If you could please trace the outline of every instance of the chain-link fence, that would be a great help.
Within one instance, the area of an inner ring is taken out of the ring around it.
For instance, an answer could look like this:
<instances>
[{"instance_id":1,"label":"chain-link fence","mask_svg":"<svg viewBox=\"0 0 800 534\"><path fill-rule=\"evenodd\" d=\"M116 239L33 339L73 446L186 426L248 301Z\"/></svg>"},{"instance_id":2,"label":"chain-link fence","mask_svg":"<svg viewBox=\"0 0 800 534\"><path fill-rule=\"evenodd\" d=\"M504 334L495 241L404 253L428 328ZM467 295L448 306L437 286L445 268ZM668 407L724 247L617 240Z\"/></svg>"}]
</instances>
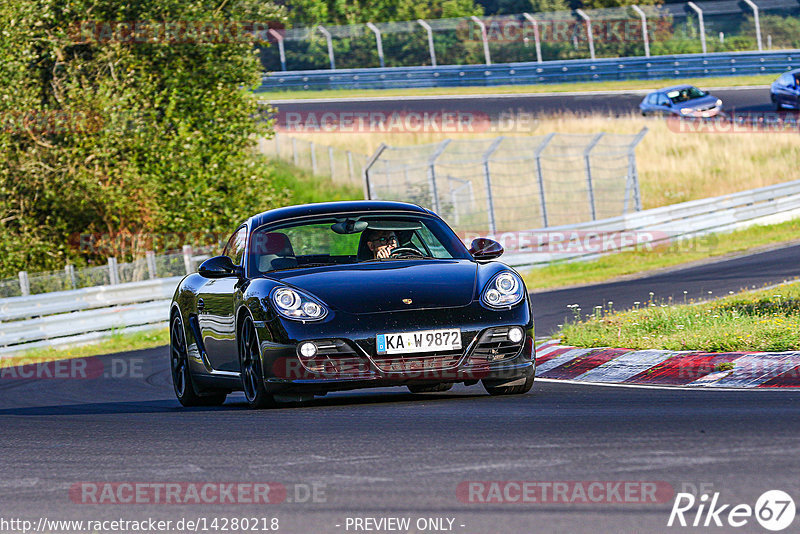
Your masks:
<instances>
[{"instance_id":1,"label":"chain-link fence","mask_svg":"<svg viewBox=\"0 0 800 534\"><path fill-rule=\"evenodd\" d=\"M328 177L334 182L357 186L361 185L365 165L368 159L366 155L282 134L276 132L271 139L260 139L259 143L260 151L267 156L276 157L292 163L296 166L319 176Z\"/></svg>"},{"instance_id":2,"label":"chain-link fence","mask_svg":"<svg viewBox=\"0 0 800 534\"><path fill-rule=\"evenodd\" d=\"M301 28L268 32L274 45L261 50L262 64L269 71L435 65L458 65L558 60L597 57L622 57L726 51L800 48L800 4L795 0L756 0L748 1L723 0L658 6L628 7L506 15L479 18L473 17Z\"/></svg>"},{"instance_id":3,"label":"chain-link fence","mask_svg":"<svg viewBox=\"0 0 800 534\"><path fill-rule=\"evenodd\" d=\"M408 201L427 207L438 213L457 230L495 233L499 231L551 227L617 216L641 209L638 180L634 149L648 130L644 129L636 135L607 134L583 135L552 134L527 137L501 137L477 140L447 140L434 144L400 147L381 146L372 157L365 174L369 198Z\"/></svg>"},{"instance_id":4,"label":"chain-link fence","mask_svg":"<svg viewBox=\"0 0 800 534\"><path fill-rule=\"evenodd\" d=\"M158 255L150 252L145 257L129 262L119 263L112 256L106 265L95 266L78 269L68 264L63 270L33 273L19 272L18 277L0 280L0 298L13 297L99 286L140 281L184 275L195 271L200 262L210 256L210 251L203 248L194 248L185 245L182 251Z\"/></svg>"}]
</instances>

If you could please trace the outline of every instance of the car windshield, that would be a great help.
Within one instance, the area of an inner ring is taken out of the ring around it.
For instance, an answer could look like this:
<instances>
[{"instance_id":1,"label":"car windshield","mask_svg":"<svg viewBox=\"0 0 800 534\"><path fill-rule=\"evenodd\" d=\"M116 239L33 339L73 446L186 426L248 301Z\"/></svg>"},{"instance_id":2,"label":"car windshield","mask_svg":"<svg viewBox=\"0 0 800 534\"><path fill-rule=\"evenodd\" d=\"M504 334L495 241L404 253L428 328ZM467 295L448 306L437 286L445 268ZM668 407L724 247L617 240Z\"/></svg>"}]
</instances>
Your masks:
<instances>
[{"instance_id":1,"label":"car windshield","mask_svg":"<svg viewBox=\"0 0 800 534\"><path fill-rule=\"evenodd\" d=\"M258 273L328 265L353 264L365 262L412 260L428 259L470 259L471 257L462 243L447 225L435 218L422 216L387 214L354 214L337 216L319 217L284 223L277 223L263 226L255 230L250 240L248 260L251 272Z\"/></svg>"},{"instance_id":2,"label":"car windshield","mask_svg":"<svg viewBox=\"0 0 800 534\"><path fill-rule=\"evenodd\" d=\"M691 100L701 98L709 94L695 87L690 87L667 92L667 96L674 104L681 103Z\"/></svg>"}]
</instances>

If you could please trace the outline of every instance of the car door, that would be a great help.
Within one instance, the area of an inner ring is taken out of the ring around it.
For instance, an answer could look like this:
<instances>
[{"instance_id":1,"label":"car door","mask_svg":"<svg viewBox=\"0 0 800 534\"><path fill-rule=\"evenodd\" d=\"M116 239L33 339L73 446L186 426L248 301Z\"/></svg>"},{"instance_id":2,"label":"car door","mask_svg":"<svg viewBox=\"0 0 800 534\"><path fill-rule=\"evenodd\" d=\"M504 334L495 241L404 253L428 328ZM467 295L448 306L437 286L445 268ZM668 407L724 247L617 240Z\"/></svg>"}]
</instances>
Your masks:
<instances>
[{"instance_id":1,"label":"car door","mask_svg":"<svg viewBox=\"0 0 800 534\"><path fill-rule=\"evenodd\" d=\"M665 116L673 115L672 104L671 100L663 93L659 93L657 96L657 104L656 108L659 114Z\"/></svg>"},{"instance_id":2,"label":"car door","mask_svg":"<svg viewBox=\"0 0 800 534\"><path fill-rule=\"evenodd\" d=\"M198 294L198 322L209 361L215 370L222 371L238 372L239 368L235 324L235 308L236 294L242 281L238 276L209 279ZM235 265L242 266L248 229L243 225L230 238L222 254L229 256Z\"/></svg>"}]
</instances>

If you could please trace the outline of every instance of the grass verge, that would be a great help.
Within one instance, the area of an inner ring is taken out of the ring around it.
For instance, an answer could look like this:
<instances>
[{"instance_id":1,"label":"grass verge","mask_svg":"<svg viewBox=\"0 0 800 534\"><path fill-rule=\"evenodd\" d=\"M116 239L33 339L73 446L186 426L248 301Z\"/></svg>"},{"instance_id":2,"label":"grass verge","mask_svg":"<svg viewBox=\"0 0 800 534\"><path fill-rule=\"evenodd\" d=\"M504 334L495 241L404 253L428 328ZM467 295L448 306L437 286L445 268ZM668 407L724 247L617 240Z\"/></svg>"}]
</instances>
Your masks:
<instances>
[{"instance_id":1,"label":"grass verge","mask_svg":"<svg viewBox=\"0 0 800 534\"><path fill-rule=\"evenodd\" d=\"M712 302L671 305L660 304L652 301L623 312L615 312L609 309L596 309L594 316L585 320L577 319L579 312L576 308L576 319L563 326L560 337L564 344L582 347L597 347L608 346L635 349L692 350L713 352L762 351L784 351L800 349L800 283L782 285L774 288L729 296Z\"/></svg>"},{"instance_id":2,"label":"grass verge","mask_svg":"<svg viewBox=\"0 0 800 534\"><path fill-rule=\"evenodd\" d=\"M271 100L326 98L331 99L340 98L410 96L450 95L513 94L534 93L645 90L674 84L675 79L661 79L659 80L636 80L597 82L581 82L557 84L512 85L427 88L387 89L350 89L328 90L296 90L253 93L256 98ZM778 75L771 74L767 75L693 78L681 80L681 82L703 87L729 87L755 85L768 85L776 79Z\"/></svg>"},{"instance_id":3,"label":"grass verge","mask_svg":"<svg viewBox=\"0 0 800 534\"><path fill-rule=\"evenodd\" d=\"M96 343L60 348L49 348L33 349L9 358L0 359L0 368L14 367L14 366L67 359L89 357L157 347L167 345L169 341L169 332L168 328L155 329L130 333L116 332L107 338Z\"/></svg>"},{"instance_id":4,"label":"grass verge","mask_svg":"<svg viewBox=\"0 0 800 534\"><path fill-rule=\"evenodd\" d=\"M760 225L728 233L702 236L648 250L644 249L627 251L607 255L596 260L558 263L530 270L522 274L529 289L546 289L603 282L622 277L643 274L649 271L668 268L705 260L711 260L726 256L797 241L800 231L800 218L785 222L771 225Z\"/></svg>"}]
</instances>

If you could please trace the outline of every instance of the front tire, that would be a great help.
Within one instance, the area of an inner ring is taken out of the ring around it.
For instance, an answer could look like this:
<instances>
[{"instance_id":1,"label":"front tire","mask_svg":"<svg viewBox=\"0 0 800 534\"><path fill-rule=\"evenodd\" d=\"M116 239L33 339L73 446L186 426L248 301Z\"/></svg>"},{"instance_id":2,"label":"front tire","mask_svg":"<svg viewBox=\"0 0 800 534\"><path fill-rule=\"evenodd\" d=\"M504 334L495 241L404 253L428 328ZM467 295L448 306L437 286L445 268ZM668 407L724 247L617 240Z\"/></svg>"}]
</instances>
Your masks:
<instances>
[{"instance_id":1,"label":"front tire","mask_svg":"<svg viewBox=\"0 0 800 534\"><path fill-rule=\"evenodd\" d=\"M533 373L525 379L524 383L516 385L502 385L494 386L489 383L482 381L483 386L488 393L493 396L510 395L515 395L527 393L532 387L535 377Z\"/></svg>"},{"instance_id":2,"label":"front tire","mask_svg":"<svg viewBox=\"0 0 800 534\"><path fill-rule=\"evenodd\" d=\"M779 98L774 95L772 95L772 101L775 107L776 111L782 111L783 107L781 103Z\"/></svg>"},{"instance_id":3,"label":"front tire","mask_svg":"<svg viewBox=\"0 0 800 534\"><path fill-rule=\"evenodd\" d=\"M267 393L264 382L264 376L261 361L260 350L252 318L248 316L244 320L240 330L238 342L239 346L240 372L243 390L249 406L254 409L273 407L275 403L273 396Z\"/></svg>"},{"instance_id":4,"label":"front tire","mask_svg":"<svg viewBox=\"0 0 800 534\"><path fill-rule=\"evenodd\" d=\"M182 320L179 314L175 314L171 322L170 335L170 349L171 371L173 385L176 396L180 403L185 407L200 406L219 406L224 403L227 395L225 392L216 392L200 395L197 390L193 380L189 366L187 345Z\"/></svg>"}]
</instances>

